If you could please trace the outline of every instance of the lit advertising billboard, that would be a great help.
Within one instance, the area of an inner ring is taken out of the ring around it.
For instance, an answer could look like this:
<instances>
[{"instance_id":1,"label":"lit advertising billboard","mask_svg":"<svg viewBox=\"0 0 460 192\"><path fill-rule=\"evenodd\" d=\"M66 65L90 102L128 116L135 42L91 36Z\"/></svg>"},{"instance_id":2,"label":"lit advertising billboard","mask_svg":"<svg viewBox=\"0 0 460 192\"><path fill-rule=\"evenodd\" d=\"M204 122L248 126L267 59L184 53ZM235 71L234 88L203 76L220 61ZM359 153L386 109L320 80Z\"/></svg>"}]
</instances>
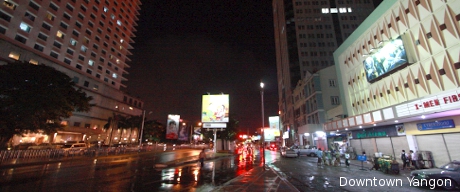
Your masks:
<instances>
[{"instance_id":1,"label":"lit advertising billboard","mask_svg":"<svg viewBox=\"0 0 460 192\"><path fill-rule=\"evenodd\" d=\"M279 130L279 116L270 116L269 119L269 124L271 129L274 129Z\"/></svg>"},{"instance_id":2,"label":"lit advertising billboard","mask_svg":"<svg viewBox=\"0 0 460 192\"><path fill-rule=\"evenodd\" d=\"M275 141L275 137L280 136L280 131L277 129L268 128L264 128L263 133L264 131L264 140L267 141Z\"/></svg>"},{"instance_id":3,"label":"lit advertising billboard","mask_svg":"<svg viewBox=\"0 0 460 192\"><path fill-rule=\"evenodd\" d=\"M372 82L378 78L407 63L407 59L406 50L403 44L401 37L382 43L383 45L376 52L369 55L364 61L364 67L366 75L368 82Z\"/></svg>"},{"instance_id":4,"label":"lit advertising billboard","mask_svg":"<svg viewBox=\"0 0 460 192\"><path fill-rule=\"evenodd\" d=\"M190 132L187 125L180 125L180 127L178 135L178 140L183 141L187 141L189 138L189 132Z\"/></svg>"},{"instance_id":5,"label":"lit advertising billboard","mask_svg":"<svg viewBox=\"0 0 460 192\"><path fill-rule=\"evenodd\" d=\"M223 95L203 95L202 98L202 117L201 121L204 123L217 122L228 122L229 120L228 113L229 115L229 95L225 95L221 94Z\"/></svg>"},{"instance_id":6,"label":"lit advertising billboard","mask_svg":"<svg viewBox=\"0 0 460 192\"><path fill-rule=\"evenodd\" d=\"M166 139L178 139L178 131L180 120L180 115L175 115L169 114L168 117L167 122L166 135Z\"/></svg>"}]
</instances>

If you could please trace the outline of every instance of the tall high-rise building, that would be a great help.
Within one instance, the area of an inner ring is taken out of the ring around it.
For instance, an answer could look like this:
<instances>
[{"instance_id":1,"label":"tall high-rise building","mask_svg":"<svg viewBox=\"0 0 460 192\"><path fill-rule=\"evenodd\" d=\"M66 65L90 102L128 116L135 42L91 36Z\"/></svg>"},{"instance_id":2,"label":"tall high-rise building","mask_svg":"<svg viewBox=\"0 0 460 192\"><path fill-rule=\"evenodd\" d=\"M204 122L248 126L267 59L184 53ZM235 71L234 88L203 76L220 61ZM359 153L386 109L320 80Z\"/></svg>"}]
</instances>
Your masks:
<instances>
[{"instance_id":1,"label":"tall high-rise building","mask_svg":"<svg viewBox=\"0 0 460 192\"><path fill-rule=\"evenodd\" d=\"M127 71L132 40L135 30L141 4L140 0L1 0L0 9L0 65L17 60L34 64L42 64L50 66L65 73L72 78L78 87L94 98L91 103L95 104L88 113L75 112L71 118L63 120L62 124L66 125L64 130L58 132L53 135L31 134L21 138L15 138L13 143L26 142L63 142L73 140L102 141L106 143L131 142L137 141L137 131L103 129L110 117L123 116L138 115L142 113L143 103L140 99L132 97L120 90L127 79L123 77Z\"/></svg>"},{"instance_id":2,"label":"tall high-rise building","mask_svg":"<svg viewBox=\"0 0 460 192\"><path fill-rule=\"evenodd\" d=\"M324 68L334 65L333 53L336 49L360 24L375 8L375 3L371 0L273 0L274 22L276 54L278 86L279 99L280 121L282 122L284 131L296 129L295 122L293 92L298 82L310 73L313 74Z\"/></svg>"}]
</instances>

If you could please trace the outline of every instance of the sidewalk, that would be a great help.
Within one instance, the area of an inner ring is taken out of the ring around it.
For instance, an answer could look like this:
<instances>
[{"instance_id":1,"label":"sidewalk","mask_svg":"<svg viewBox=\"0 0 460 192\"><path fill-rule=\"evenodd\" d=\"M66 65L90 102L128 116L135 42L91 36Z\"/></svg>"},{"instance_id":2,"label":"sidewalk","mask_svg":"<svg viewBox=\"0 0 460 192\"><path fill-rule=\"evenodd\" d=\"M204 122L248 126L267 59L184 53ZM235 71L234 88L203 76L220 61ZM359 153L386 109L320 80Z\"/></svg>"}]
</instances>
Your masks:
<instances>
[{"instance_id":1,"label":"sidewalk","mask_svg":"<svg viewBox=\"0 0 460 192\"><path fill-rule=\"evenodd\" d=\"M283 191L296 192L300 191L296 188L289 182L280 176L277 172L270 168L266 166L265 169L258 166L239 176L229 181L223 185L215 188L212 191L264 191L274 192L278 191L285 192Z\"/></svg>"}]
</instances>

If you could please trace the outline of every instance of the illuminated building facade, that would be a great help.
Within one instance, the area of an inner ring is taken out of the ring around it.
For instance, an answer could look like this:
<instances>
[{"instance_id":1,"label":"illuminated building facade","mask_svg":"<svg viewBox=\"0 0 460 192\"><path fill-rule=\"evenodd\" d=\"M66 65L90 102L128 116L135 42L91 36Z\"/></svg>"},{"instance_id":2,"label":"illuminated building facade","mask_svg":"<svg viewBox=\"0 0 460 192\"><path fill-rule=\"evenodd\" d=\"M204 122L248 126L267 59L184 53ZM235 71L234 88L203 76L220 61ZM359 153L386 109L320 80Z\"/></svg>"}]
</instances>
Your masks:
<instances>
[{"instance_id":1,"label":"illuminated building facade","mask_svg":"<svg viewBox=\"0 0 460 192\"><path fill-rule=\"evenodd\" d=\"M450 161L460 159L460 152L458 148L460 133L460 60L459 56L460 48L460 10L457 1L425 0L385 0L334 53L341 94L342 106L348 117L325 124L324 129L328 131L348 131L350 140L350 144L359 155L363 150L369 155L379 152L395 157L400 161L401 150L428 151L432 153L432 162L427 155L423 157L428 166L434 162L435 166L441 166Z\"/></svg>"},{"instance_id":2,"label":"illuminated building facade","mask_svg":"<svg viewBox=\"0 0 460 192\"><path fill-rule=\"evenodd\" d=\"M290 136L292 141L295 141L297 127L295 124L294 97L293 92L300 80L305 77L308 73L313 74L324 68L334 65L333 53L337 48L359 25L373 10L375 7L374 1L368 0L273 0L274 27L279 101L281 128L283 132L290 130L291 132Z\"/></svg>"},{"instance_id":3,"label":"illuminated building facade","mask_svg":"<svg viewBox=\"0 0 460 192\"><path fill-rule=\"evenodd\" d=\"M65 129L53 135L43 136L39 133L27 137L14 139L14 144L21 142L63 142L71 140L103 141L108 142L111 136L116 142L125 142L137 140L137 131L103 129L109 118L118 115L128 116L142 114L143 101L128 95L120 90L127 79L122 76L127 73L130 51L138 18L140 7L140 0L70 0L65 1L57 0L3 0L0 4L0 48L4 51L0 52L0 65L17 60L37 64L42 64L50 66L69 75L79 87L83 89L88 95L94 97L92 102L96 105L87 113L74 112L72 117L63 121Z\"/></svg>"}]
</instances>

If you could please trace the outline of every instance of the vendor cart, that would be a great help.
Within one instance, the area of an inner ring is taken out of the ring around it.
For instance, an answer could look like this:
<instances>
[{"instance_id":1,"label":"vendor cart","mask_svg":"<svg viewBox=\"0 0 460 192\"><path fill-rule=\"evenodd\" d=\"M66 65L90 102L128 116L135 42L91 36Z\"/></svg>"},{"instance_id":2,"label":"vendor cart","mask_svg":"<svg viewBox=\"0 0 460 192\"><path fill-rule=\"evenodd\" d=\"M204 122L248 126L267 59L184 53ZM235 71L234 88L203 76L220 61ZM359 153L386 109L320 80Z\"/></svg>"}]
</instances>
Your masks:
<instances>
[{"instance_id":1,"label":"vendor cart","mask_svg":"<svg viewBox=\"0 0 460 192\"><path fill-rule=\"evenodd\" d=\"M381 171L388 174L389 173L399 174L399 163L391 158L392 157L381 157L377 159L378 166L380 170Z\"/></svg>"}]
</instances>

